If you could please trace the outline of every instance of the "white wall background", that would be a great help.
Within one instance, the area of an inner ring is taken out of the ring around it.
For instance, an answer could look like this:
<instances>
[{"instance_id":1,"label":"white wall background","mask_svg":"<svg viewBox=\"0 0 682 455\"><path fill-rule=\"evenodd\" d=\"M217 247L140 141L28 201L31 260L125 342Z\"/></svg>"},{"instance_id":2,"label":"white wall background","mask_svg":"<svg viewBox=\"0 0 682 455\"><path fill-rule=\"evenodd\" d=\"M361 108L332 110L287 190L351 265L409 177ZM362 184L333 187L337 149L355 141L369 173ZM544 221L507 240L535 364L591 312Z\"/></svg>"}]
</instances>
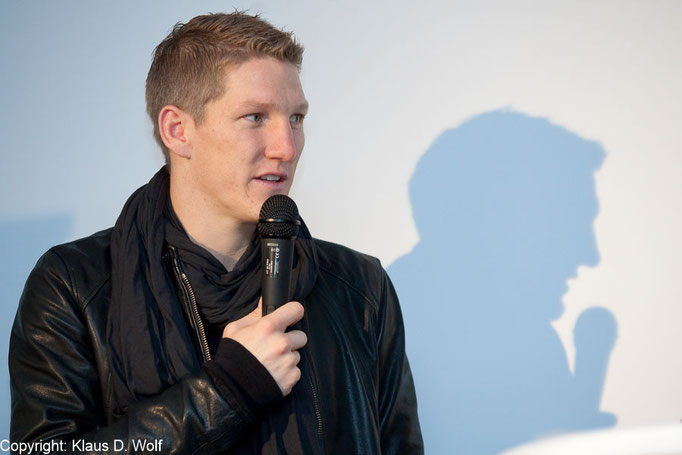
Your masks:
<instances>
[{"instance_id":1,"label":"white wall background","mask_svg":"<svg viewBox=\"0 0 682 455\"><path fill-rule=\"evenodd\" d=\"M679 421L682 417L682 284L682 58L682 1L599 1L365 2L334 1L246 2L97 2L83 1L33 2L10 0L0 3L0 156L0 225L28 246L0 255L3 270L22 269L3 283L4 332L7 336L22 283L39 254L52 243L77 238L112 225L129 193L149 179L161 163L144 109L144 83L152 50L175 23L205 12L247 8L294 32L306 47L302 79L311 108L306 127L306 146L293 194L313 234L377 256L387 266L414 247L419 239L411 214L407 184L418 160L440 133L480 113L503 108L545 118L583 138L601 143L607 154L595 177L599 209L594 228L601 261L594 267L580 267L563 299L565 312L554 324L571 363L574 355L572 329L580 312L595 304L611 311L618 323L618 338L608 367L601 409L616 415L619 426ZM36 231L12 227L54 221L64 233L29 238ZM7 386L0 395L9 410Z\"/></svg>"}]
</instances>

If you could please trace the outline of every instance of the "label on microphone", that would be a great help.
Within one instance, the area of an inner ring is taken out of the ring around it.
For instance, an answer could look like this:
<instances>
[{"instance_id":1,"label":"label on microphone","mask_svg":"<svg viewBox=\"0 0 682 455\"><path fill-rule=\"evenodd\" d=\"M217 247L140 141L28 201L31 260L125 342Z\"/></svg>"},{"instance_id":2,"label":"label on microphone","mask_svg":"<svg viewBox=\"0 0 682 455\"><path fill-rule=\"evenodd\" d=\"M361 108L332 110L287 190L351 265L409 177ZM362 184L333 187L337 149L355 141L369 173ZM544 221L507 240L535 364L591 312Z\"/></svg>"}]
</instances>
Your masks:
<instances>
[{"instance_id":1,"label":"label on microphone","mask_svg":"<svg viewBox=\"0 0 682 455\"><path fill-rule=\"evenodd\" d=\"M267 248L267 254L265 258L265 273L266 277L275 277L279 275L281 266L280 262L280 248L278 243L271 243L269 242L266 244Z\"/></svg>"},{"instance_id":2,"label":"label on microphone","mask_svg":"<svg viewBox=\"0 0 682 455\"><path fill-rule=\"evenodd\" d=\"M293 262L295 242L294 239L274 239L261 239L262 280L263 314L268 314L285 303L290 299L290 284L293 267Z\"/></svg>"}]
</instances>

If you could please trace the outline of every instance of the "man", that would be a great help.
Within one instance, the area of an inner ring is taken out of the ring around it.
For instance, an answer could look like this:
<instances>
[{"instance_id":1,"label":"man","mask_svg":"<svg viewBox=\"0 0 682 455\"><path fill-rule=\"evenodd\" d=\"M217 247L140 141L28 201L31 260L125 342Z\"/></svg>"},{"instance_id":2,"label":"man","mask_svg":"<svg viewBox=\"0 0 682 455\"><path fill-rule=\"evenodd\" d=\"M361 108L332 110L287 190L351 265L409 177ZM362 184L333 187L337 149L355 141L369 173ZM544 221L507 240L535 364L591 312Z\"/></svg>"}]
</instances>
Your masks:
<instances>
[{"instance_id":1,"label":"man","mask_svg":"<svg viewBox=\"0 0 682 455\"><path fill-rule=\"evenodd\" d=\"M308 109L298 75L303 49L288 35L257 17L235 13L200 16L178 27L157 47L147 80L147 107L168 164L129 198L113 228L50 250L41 258L26 283L11 336L10 365L12 396L11 440L17 442L60 441L59 451L73 452L244 453L419 453L423 452L411 375L405 355L401 313L392 285L377 260L333 244L312 239L304 223L297 240L292 285L295 299L262 318L260 306L260 256L255 228L262 203L272 195L289 191L304 142L303 121Z\"/></svg>"}]
</instances>

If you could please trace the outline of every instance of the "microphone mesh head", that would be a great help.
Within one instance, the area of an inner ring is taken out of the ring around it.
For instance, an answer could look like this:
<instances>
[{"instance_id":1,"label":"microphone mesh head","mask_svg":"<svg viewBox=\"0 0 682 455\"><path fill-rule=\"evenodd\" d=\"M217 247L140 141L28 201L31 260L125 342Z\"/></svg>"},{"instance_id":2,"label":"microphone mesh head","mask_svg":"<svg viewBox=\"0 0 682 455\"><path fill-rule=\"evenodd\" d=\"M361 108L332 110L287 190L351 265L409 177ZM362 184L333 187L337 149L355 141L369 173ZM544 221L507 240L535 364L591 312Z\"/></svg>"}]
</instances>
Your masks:
<instances>
[{"instance_id":1,"label":"microphone mesh head","mask_svg":"<svg viewBox=\"0 0 682 455\"><path fill-rule=\"evenodd\" d=\"M258 232L261 237L282 238L293 238L297 236L300 224L298 209L294 201L286 195L278 194L267 199L263 204L260 211L258 226Z\"/></svg>"}]
</instances>

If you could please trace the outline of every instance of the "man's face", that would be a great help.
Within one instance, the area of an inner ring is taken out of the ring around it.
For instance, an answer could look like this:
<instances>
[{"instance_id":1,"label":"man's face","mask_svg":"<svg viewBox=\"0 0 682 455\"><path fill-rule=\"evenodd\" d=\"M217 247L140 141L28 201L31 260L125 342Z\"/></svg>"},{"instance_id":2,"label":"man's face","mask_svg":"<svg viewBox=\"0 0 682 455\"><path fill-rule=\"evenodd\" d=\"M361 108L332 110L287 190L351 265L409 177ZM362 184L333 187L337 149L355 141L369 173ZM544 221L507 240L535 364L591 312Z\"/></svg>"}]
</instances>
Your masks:
<instances>
[{"instance_id":1,"label":"man's face","mask_svg":"<svg viewBox=\"0 0 682 455\"><path fill-rule=\"evenodd\" d=\"M230 68L225 79L226 89L222 97L206 105L202 123L191 130L189 137L192 152L189 167L194 188L190 189L213 213L241 222L256 223L262 202L274 194L287 194L292 184L296 166L304 145L303 118L308 110L296 66L267 57L251 59L235 67Z\"/></svg>"}]
</instances>

